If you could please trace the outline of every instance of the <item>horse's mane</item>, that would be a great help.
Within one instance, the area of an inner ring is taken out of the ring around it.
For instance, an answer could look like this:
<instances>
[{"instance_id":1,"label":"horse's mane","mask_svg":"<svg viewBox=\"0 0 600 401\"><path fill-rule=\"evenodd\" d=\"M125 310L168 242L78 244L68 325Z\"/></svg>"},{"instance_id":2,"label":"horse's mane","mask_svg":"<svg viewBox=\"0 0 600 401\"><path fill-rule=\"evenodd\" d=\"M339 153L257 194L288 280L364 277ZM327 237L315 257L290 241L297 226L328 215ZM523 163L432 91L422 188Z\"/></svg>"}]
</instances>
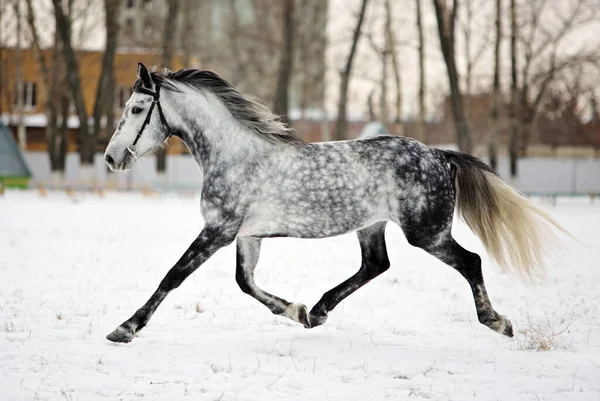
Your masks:
<instances>
[{"instance_id":1,"label":"horse's mane","mask_svg":"<svg viewBox=\"0 0 600 401\"><path fill-rule=\"evenodd\" d=\"M280 117L273 113L259 100L241 93L231 84L213 72L194 69L184 69L174 72L164 68L161 72L152 72L151 77L155 84L166 89L177 91L174 82L181 83L199 90L207 90L213 93L227 108L233 116L237 120L254 133L274 143L281 143L298 146L302 146L306 143L296 136L291 128L281 121ZM133 86L141 85L140 79Z\"/></svg>"}]
</instances>

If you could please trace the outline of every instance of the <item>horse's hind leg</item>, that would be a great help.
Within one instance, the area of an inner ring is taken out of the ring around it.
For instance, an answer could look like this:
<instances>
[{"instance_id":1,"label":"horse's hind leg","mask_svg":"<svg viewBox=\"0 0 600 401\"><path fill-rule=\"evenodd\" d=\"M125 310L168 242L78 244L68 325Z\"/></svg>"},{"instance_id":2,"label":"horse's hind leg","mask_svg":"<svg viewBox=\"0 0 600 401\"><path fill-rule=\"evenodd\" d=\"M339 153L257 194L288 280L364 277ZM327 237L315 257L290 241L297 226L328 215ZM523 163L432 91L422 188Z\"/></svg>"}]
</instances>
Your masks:
<instances>
[{"instance_id":1,"label":"horse's hind leg","mask_svg":"<svg viewBox=\"0 0 600 401\"><path fill-rule=\"evenodd\" d=\"M451 225L448 225L442 232L432 233L427 233L427 227L435 227L435 225L424 225L418 228L418 234L411 232L404 232L410 244L419 247L423 249L443 262L457 270L468 282L472 291L479 321L491 329L501 334L511 337L513 336L512 326L509 320L504 316L500 315L494 310L488 297L483 278L481 267L481 258L476 254L465 249L452 238L451 233Z\"/></svg>"},{"instance_id":2,"label":"horse's hind leg","mask_svg":"<svg viewBox=\"0 0 600 401\"><path fill-rule=\"evenodd\" d=\"M266 306L273 314L285 316L308 327L309 325L307 318L307 309L305 305L295 303L291 303L283 299L273 295L263 290L256 285L254 279L254 271L259 258L261 242L261 238L251 237L238 237L236 244L237 249L236 262L236 281L243 292L253 297Z\"/></svg>"},{"instance_id":3,"label":"horse's hind leg","mask_svg":"<svg viewBox=\"0 0 600 401\"><path fill-rule=\"evenodd\" d=\"M315 327L321 325L326 321L328 312L332 310L343 300L355 291L388 269L390 265L385 244L385 232L386 222L379 222L357 232L362 254L362 263L358 272L354 275L339 285L325 293L319 301L312 309L309 314L310 327Z\"/></svg>"}]
</instances>

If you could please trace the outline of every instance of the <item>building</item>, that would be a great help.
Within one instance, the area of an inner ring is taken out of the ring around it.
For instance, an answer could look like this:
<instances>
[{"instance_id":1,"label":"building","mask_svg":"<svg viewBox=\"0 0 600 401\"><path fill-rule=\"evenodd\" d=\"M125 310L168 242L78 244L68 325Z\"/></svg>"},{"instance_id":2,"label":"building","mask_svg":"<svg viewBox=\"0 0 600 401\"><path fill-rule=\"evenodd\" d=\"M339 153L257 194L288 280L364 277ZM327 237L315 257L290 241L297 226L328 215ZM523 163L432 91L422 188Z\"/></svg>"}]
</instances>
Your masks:
<instances>
[{"instance_id":1,"label":"building","mask_svg":"<svg viewBox=\"0 0 600 401\"><path fill-rule=\"evenodd\" d=\"M24 106L23 110L27 139L27 151L47 151L47 142L45 128L47 124L46 107L47 94L38 63L31 49L23 49L23 76ZM141 52L118 52L115 56L115 116L118 121L123 110L125 103L131 94L131 87L136 78L137 63L142 62L149 67L161 63L161 55L147 51ZM16 89L16 50L11 48L0 48L0 60L2 67L0 71L0 119L15 132L18 122L18 111ZM87 115L92 116L98 81L101 71L103 53L99 51L77 51L83 94L85 100ZM67 151L77 152L78 132L79 122L71 104L68 122L68 142ZM98 151L102 152L114 130L105 128L98 142ZM173 139L173 143L168 152L181 153L184 147L178 140ZM53 60L53 53L52 49L45 49L43 53L44 58L49 61ZM179 68L181 64L176 57L174 67Z\"/></svg>"}]
</instances>

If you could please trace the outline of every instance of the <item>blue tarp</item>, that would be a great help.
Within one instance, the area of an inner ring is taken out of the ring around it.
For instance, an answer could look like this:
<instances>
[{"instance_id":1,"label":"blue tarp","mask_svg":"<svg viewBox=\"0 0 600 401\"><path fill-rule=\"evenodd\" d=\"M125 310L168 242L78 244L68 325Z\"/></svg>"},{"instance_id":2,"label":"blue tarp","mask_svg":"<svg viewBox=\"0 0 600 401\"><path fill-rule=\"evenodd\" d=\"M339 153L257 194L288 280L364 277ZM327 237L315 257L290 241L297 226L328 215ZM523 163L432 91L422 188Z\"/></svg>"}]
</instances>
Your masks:
<instances>
[{"instance_id":1,"label":"blue tarp","mask_svg":"<svg viewBox=\"0 0 600 401\"><path fill-rule=\"evenodd\" d=\"M12 131L0 121L0 177L31 177L31 173L22 154L18 148L13 136Z\"/></svg>"}]
</instances>

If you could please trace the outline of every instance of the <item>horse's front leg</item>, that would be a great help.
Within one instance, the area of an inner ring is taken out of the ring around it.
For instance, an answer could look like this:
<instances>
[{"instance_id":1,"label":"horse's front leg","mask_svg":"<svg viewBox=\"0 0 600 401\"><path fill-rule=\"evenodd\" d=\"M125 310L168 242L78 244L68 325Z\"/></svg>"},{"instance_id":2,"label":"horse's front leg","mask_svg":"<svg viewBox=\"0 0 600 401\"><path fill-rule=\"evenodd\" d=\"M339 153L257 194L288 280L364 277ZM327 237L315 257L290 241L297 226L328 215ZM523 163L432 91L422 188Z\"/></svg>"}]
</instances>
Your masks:
<instances>
[{"instance_id":1,"label":"horse's front leg","mask_svg":"<svg viewBox=\"0 0 600 401\"><path fill-rule=\"evenodd\" d=\"M237 237L237 244L236 271L236 281L243 292L253 297L263 304L274 314L284 316L292 320L302 324L306 327L310 327L308 320L308 312L305 305L296 303L291 303L267 292L257 286L254 279L254 271L259 258L261 243L261 238L253 237Z\"/></svg>"},{"instance_id":2,"label":"horse's front leg","mask_svg":"<svg viewBox=\"0 0 600 401\"><path fill-rule=\"evenodd\" d=\"M176 288L191 274L211 256L219 249L233 242L236 230L228 230L223 227L205 227L176 264L169 271L163 279L156 290L150 298L141 308L137 310L133 316L123 323L105 338L111 341L116 342L130 342L136 333L142 329L148 322L153 314L169 292Z\"/></svg>"}]
</instances>

